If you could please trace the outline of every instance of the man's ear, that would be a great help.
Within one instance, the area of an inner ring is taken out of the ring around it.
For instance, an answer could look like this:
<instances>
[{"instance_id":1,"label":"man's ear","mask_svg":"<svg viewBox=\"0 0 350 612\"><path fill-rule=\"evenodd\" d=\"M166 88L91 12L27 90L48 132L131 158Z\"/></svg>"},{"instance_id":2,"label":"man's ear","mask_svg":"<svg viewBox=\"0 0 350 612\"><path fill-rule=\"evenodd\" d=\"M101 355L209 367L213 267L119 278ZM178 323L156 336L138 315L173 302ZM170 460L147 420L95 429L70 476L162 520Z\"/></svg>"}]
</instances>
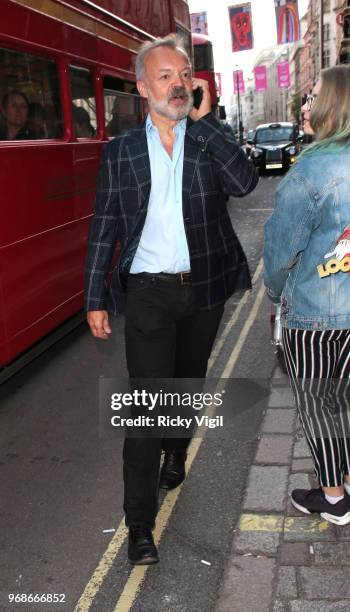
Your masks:
<instances>
[{"instance_id":1,"label":"man's ear","mask_svg":"<svg viewBox=\"0 0 350 612\"><path fill-rule=\"evenodd\" d=\"M138 80L136 84L137 86L138 91L141 96L141 97L148 98L148 94L146 85L145 84L142 80Z\"/></svg>"}]
</instances>

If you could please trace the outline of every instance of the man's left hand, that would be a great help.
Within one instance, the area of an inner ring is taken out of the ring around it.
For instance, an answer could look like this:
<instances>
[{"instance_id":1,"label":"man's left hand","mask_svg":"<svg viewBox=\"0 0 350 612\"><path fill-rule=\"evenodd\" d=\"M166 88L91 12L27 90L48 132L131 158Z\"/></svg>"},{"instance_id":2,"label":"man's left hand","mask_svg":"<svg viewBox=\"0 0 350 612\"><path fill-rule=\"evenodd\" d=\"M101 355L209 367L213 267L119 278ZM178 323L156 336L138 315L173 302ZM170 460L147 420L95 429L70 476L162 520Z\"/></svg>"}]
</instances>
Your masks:
<instances>
[{"instance_id":1,"label":"man's left hand","mask_svg":"<svg viewBox=\"0 0 350 612\"><path fill-rule=\"evenodd\" d=\"M202 79L194 78L192 80L193 91L199 88L202 90L202 100L198 109L197 110L194 106L190 112L190 116L192 120L196 121L200 119L207 114L211 112L211 98L209 89L209 85L207 81Z\"/></svg>"}]
</instances>

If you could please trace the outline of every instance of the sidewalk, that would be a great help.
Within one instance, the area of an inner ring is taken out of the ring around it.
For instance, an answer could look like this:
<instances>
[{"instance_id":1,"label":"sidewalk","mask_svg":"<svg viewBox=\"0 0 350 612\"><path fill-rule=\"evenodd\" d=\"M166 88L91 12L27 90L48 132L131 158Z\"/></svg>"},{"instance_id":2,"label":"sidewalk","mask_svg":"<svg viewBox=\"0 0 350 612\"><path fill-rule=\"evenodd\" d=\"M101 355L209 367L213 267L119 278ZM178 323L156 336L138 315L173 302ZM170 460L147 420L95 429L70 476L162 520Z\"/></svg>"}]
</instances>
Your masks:
<instances>
[{"instance_id":1,"label":"sidewalk","mask_svg":"<svg viewBox=\"0 0 350 612\"><path fill-rule=\"evenodd\" d=\"M350 610L350 525L338 527L329 523L316 515L304 515L291 505L289 494L292 489L317 487L311 458L300 427L297 421L293 398L286 375L279 368L273 381L255 458L251 468L241 516L234 535L232 550L220 588L220 596L215 612L303 612L344 612Z\"/></svg>"}]
</instances>

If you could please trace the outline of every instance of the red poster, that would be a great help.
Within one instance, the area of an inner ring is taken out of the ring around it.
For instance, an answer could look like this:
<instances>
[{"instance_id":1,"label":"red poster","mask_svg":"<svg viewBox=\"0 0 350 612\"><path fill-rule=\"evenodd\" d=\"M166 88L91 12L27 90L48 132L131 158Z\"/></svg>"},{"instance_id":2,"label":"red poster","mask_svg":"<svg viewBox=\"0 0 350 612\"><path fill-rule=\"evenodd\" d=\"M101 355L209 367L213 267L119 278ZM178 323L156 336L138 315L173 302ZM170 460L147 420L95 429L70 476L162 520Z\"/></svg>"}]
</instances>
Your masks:
<instances>
[{"instance_id":1,"label":"red poster","mask_svg":"<svg viewBox=\"0 0 350 612\"><path fill-rule=\"evenodd\" d=\"M234 94L241 93L245 93L245 86L244 81L243 70L238 70L233 72L233 74Z\"/></svg>"},{"instance_id":2,"label":"red poster","mask_svg":"<svg viewBox=\"0 0 350 612\"><path fill-rule=\"evenodd\" d=\"M255 86L255 91L258 92L266 91L267 87L267 74L266 67L265 65L261 65L254 68Z\"/></svg>"},{"instance_id":3,"label":"red poster","mask_svg":"<svg viewBox=\"0 0 350 612\"><path fill-rule=\"evenodd\" d=\"M253 48L252 16L251 15L251 3L245 3L247 4L237 5L229 7L229 16L231 29L232 45L232 51L234 52L248 50Z\"/></svg>"},{"instance_id":4,"label":"red poster","mask_svg":"<svg viewBox=\"0 0 350 612\"><path fill-rule=\"evenodd\" d=\"M290 84L290 80L289 63L288 61L283 61L278 63L277 64L277 65L278 87L282 89L289 88Z\"/></svg>"},{"instance_id":5,"label":"red poster","mask_svg":"<svg viewBox=\"0 0 350 612\"><path fill-rule=\"evenodd\" d=\"M296 41L300 39L300 27L297 0L275 0L276 23L277 27L277 44L283 44Z\"/></svg>"}]
</instances>

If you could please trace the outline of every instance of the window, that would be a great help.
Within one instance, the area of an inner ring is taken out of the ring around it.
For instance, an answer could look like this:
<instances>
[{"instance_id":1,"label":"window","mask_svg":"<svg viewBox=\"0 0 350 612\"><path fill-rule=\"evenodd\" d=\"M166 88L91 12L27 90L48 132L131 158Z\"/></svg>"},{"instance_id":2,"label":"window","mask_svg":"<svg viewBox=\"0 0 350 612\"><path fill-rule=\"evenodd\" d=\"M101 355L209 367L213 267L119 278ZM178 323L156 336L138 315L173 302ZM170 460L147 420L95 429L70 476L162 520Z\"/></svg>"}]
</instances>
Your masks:
<instances>
[{"instance_id":1,"label":"window","mask_svg":"<svg viewBox=\"0 0 350 612\"><path fill-rule=\"evenodd\" d=\"M327 23L323 25L323 36L324 42L326 42L330 40L330 25L331 24Z\"/></svg>"},{"instance_id":2,"label":"window","mask_svg":"<svg viewBox=\"0 0 350 612\"><path fill-rule=\"evenodd\" d=\"M272 127L264 128L257 130L256 135L256 143L275 143L288 141L293 138L293 127L277 127ZM276 101L276 114L278 114L278 106Z\"/></svg>"},{"instance_id":3,"label":"window","mask_svg":"<svg viewBox=\"0 0 350 612\"><path fill-rule=\"evenodd\" d=\"M1 103L0 124L0 140L29 140L61 137L63 132L62 123L62 111L60 102L59 81L57 66L54 61L49 59L27 53L0 48L0 99Z\"/></svg>"},{"instance_id":4,"label":"window","mask_svg":"<svg viewBox=\"0 0 350 612\"><path fill-rule=\"evenodd\" d=\"M134 83L128 82L112 77L106 76L103 81L104 103L104 109L106 133L109 138L117 136L132 128L136 127L141 121L143 116L142 109L142 99L137 93L136 87Z\"/></svg>"},{"instance_id":5,"label":"window","mask_svg":"<svg viewBox=\"0 0 350 612\"><path fill-rule=\"evenodd\" d=\"M326 13L330 12L330 0L323 0L323 12Z\"/></svg>"},{"instance_id":6,"label":"window","mask_svg":"<svg viewBox=\"0 0 350 612\"><path fill-rule=\"evenodd\" d=\"M205 44L194 45L194 70L198 72L199 71L214 71L212 46L209 42Z\"/></svg>"},{"instance_id":7,"label":"window","mask_svg":"<svg viewBox=\"0 0 350 612\"><path fill-rule=\"evenodd\" d=\"M73 124L73 133L76 138L95 138L97 125L96 120L96 104L91 70L79 67L71 66L70 71L71 85Z\"/></svg>"},{"instance_id":8,"label":"window","mask_svg":"<svg viewBox=\"0 0 350 612\"><path fill-rule=\"evenodd\" d=\"M323 66L324 68L328 68L330 65L330 51L329 49L325 49L323 53Z\"/></svg>"},{"instance_id":9,"label":"window","mask_svg":"<svg viewBox=\"0 0 350 612\"><path fill-rule=\"evenodd\" d=\"M176 25L176 34L180 37L188 55L191 59L192 49L192 45L191 32L185 30L177 24Z\"/></svg>"}]
</instances>

